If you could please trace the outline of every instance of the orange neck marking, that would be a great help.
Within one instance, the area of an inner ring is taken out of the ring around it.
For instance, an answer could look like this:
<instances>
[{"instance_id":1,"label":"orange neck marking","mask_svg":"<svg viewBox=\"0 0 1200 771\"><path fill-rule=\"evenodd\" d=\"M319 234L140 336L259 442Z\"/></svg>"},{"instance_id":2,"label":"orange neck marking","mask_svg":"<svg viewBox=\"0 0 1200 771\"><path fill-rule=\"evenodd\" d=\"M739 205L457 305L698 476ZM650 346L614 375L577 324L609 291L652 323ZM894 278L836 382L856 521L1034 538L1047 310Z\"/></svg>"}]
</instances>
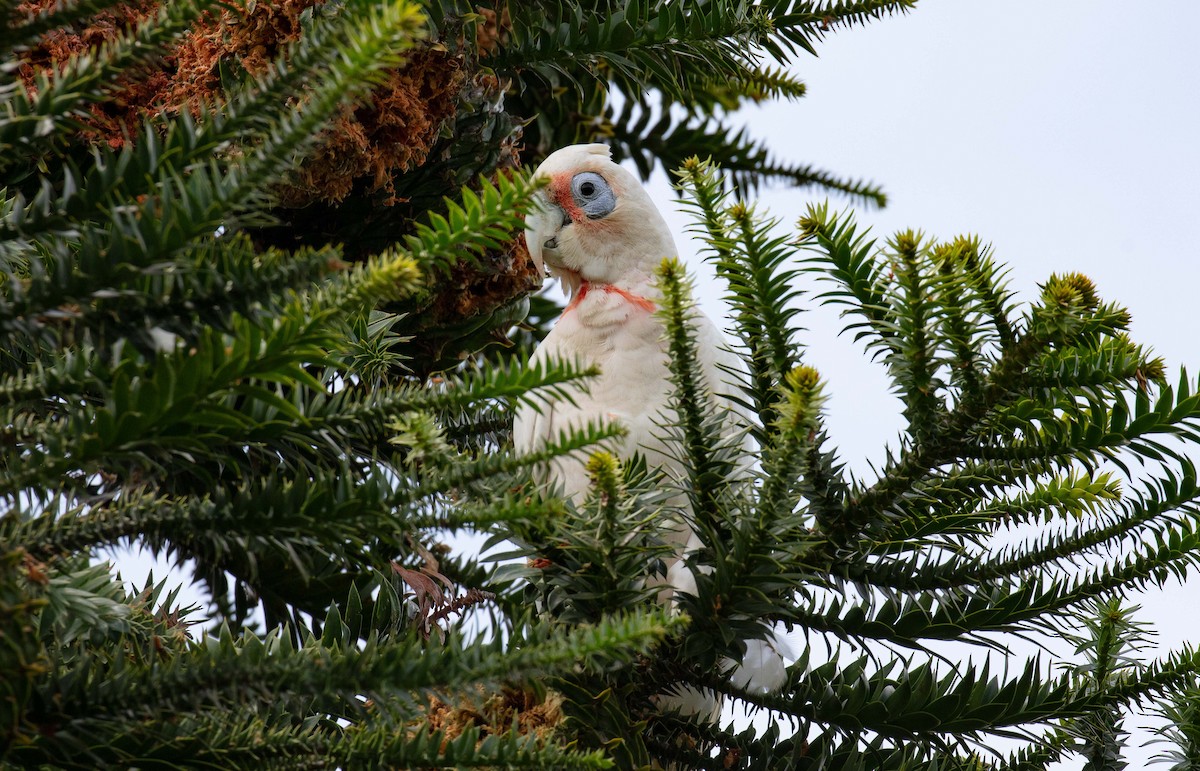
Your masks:
<instances>
[{"instance_id":1,"label":"orange neck marking","mask_svg":"<svg viewBox=\"0 0 1200 771\"><path fill-rule=\"evenodd\" d=\"M574 309L593 287L609 293L617 294L630 303L648 312L653 312L657 309L655 303L646 297L634 294L611 284L593 284L587 281L583 281L578 290L563 312L564 314Z\"/></svg>"}]
</instances>

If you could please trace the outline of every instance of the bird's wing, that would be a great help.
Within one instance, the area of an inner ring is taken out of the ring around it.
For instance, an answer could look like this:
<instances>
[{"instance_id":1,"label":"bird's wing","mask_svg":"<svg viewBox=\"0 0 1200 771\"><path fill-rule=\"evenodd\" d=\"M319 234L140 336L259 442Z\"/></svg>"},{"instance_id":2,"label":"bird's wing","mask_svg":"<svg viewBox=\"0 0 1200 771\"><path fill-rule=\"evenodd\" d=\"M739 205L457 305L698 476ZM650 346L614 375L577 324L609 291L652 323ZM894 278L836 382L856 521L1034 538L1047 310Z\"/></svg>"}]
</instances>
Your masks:
<instances>
[{"instance_id":1,"label":"bird's wing","mask_svg":"<svg viewBox=\"0 0 1200 771\"><path fill-rule=\"evenodd\" d=\"M525 453L541 449L560 438L560 434L573 428L582 428L599 414L585 387L575 384L566 387L571 393L569 398L553 398L522 404L514 417L513 444L516 452ZM584 462L577 452L554 458L535 471L534 476L539 483L548 484L555 493L580 503L589 487L589 479ZM531 364L543 364L548 361L565 360L562 349L548 336L530 359Z\"/></svg>"},{"instance_id":2,"label":"bird's wing","mask_svg":"<svg viewBox=\"0 0 1200 771\"><path fill-rule=\"evenodd\" d=\"M522 403L515 414L512 438L514 447L520 453L530 452L545 444L554 430L554 414L556 401L551 399L542 399L534 403L527 401ZM544 364L548 347L544 343L535 350L529 361L530 367Z\"/></svg>"}]
</instances>

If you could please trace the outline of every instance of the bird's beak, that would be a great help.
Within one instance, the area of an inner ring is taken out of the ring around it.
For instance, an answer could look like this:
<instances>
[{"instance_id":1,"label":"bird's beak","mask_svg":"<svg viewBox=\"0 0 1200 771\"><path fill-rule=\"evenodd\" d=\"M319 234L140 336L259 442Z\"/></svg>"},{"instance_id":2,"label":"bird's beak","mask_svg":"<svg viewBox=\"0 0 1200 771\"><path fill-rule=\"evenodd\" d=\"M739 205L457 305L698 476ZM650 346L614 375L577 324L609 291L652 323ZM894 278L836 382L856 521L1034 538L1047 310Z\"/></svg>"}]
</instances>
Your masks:
<instances>
[{"instance_id":1,"label":"bird's beak","mask_svg":"<svg viewBox=\"0 0 1200 771\"><path fill-rule=\"evenodd\" d=\"M537 205L526 217L526 228L525 235L527 248L540 274L545 272L544 251L558 248L557 239L564 224L570 221L564 211L558 206L539 198L535 199Z\"/></svg>"}]
</instances>

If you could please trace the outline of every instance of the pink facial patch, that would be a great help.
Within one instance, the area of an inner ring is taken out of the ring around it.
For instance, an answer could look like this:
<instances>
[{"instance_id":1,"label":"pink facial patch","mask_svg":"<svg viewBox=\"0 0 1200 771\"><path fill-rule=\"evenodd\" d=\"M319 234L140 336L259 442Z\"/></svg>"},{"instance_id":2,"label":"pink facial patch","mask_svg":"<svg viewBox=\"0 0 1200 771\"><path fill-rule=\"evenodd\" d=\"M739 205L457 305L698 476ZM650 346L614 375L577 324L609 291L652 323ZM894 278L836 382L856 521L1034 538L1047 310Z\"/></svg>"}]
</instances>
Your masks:
<instances>
[{"instance_id":1,"label":"pink facial patch","mask_svg":"<svg viewBox=\"0 0 1200 771\"><path fill-rule=\"evenodd\" d=\"M587 216L575 202L571 192L571 176L566 173L555 175L551 178L550 190L555 202L563 209L574 223L587 222Z\"/></svg>"}]
</instances>

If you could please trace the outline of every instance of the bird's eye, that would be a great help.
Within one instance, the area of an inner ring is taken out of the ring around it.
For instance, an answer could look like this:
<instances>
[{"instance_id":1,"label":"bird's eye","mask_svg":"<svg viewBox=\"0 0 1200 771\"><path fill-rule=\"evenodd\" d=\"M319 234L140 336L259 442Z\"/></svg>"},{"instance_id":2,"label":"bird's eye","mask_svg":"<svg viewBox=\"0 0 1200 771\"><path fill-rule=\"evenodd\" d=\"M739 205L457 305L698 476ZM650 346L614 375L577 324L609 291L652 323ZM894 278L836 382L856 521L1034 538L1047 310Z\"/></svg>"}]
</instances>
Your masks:
<instances>
[{"instance_id":1,"label":"bird's eye","mask_svg":"<svg viewBox=\"0 0 1200 771\"><path fill-rule=\"evenodd\" d=\"M576 203L590 219L599 219L605 217L615 209L616 203L616 197L608 183L600 174L593 172L581 172L572 178L572 193Z\"/></svg>"}]
</instances>

